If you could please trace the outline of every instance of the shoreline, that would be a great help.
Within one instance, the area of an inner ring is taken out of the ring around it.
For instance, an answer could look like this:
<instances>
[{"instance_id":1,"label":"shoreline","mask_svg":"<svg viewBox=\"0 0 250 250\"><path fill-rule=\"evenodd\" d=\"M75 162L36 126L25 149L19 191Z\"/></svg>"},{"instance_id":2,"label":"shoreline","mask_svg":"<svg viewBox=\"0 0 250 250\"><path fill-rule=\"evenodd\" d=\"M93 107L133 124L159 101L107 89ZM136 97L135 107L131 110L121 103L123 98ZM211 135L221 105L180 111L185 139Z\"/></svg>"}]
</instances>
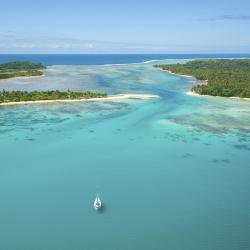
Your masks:
<instances>
[{"instance_id":1,"label":"shoreline","mask_svg":"<svg viewBox=\"0 0 250 250\"><path fill-rule=\"evenodd\" d=\"M168 70L165 70L160 68L161 71L166 72L169 74L176 76L190 79L190 78L192 79L200 85L206 85L208 84L208 80L199 80L193 76L189 75L185 75L179 74L174 73Z\"/></svg>"},{"instance_id":2,"label":"shoreline","mask_svg":"<svg viewBox=\"0 0 250 250\"><path fill-rule=\"evenodd\" d=\"M186 92L187 95L201 97L209 97L222 98L239 100L246 101L250 102L250 98L234 97L228 97L218 96L206 95L202 95L190 90L191 91Z\"/></svg>"},{"instance_id":3,"label":"shoreline","mask_svg":"<svg viewBox=\"0 0 250 250\"><path fill-rule=\"evenodd\" d=\"M32 76L33 75L29 76L20 76L8 78L2 79L0 79L0 84L8 81L15 80L20 80L29 79L43 77L45 75L46 69L42 70L39 70L43 73L42 75Z\"/></svg>"},{"instance_id":4,"label":"shoreline","mask_svg":"<svg viewBox=\"0 0 250 250\"><path fill-rule=\"evenodd\" d=\"M230 97L222 96L203 95L197 93L191 90L187 91L189 92L186 92L187 95L203 97L214 97L218 98L218 97L222 98L226 98L245 101L250 101L250 98L245 98L234 96ZM160 70L176 76L179 76L185 78L191 78L196 81L199 85L204 85L208 84L208 80L199 80L193 76L187 75L183 75L174 73L168 70L166 70L160 69Z\"/></svg>"},{"instance_id":5,"label":"shoreline","mask_svg":"<svg viewBox=\"0 0 250 250\"><path fill-rule=\"evenodd\" d=\"M192 78L198 80L194 77L189 75L183 75L175 73L173 73L173 72L169 70L165 70L159 67L160 71L167 72L169 74L182 77L187 78Z\"/></svg>"},{"instance_id":6,"label":"shoreline","mask_svg":"<svg viewBox=\"0 0 250 250\"><path fill-rule=\"evenodd\" d=\"M92 98L86 99L88 98L76 99L64 99L46 100L28 101L12 102L0 103L0 106L10 106L19 105L38 104L42 104L59 103L63 103L82 102L99 101L103 101L122 100L127 99L146 100L155 98L159 98L159 96L158 95L142 94L119 94L115 95L111 95L106 97Z\"/></svg>"}]
</instances>

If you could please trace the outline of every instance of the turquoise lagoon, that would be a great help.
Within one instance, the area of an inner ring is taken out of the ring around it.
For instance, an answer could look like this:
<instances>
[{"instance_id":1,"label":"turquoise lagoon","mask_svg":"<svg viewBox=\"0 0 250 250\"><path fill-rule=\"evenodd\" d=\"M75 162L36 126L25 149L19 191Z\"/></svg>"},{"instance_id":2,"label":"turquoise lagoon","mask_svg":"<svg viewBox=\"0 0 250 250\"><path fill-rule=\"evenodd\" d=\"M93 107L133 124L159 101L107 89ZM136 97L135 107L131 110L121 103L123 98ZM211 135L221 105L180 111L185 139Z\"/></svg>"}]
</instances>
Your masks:
<instances>
[{"instance_id":1,"label":"turquoise lagoon","mask_svg":"<svg viewBox=\"0 0 250 250\"><path fill-rule=\"evenodd\" d=\"M188 79L168 74L152 67L152 63L136 63L120 65L51 65L42 78L16 79L1 81L1 89L40 90L46 89L99 90L110 94L125 93L157 94L159 98L148 100L131 100L39 105L26 105L0 108L0 249L5 250L157 250L175 249L210 250L250 249L250 102L221 98L188 96L186 92L196 83L192 78ZM103 210L99 213L94 210L92 205L96 194L100 195L104 204ZM167 62L178 62L183 60L168 60Z\"/></svg>"}]
</instances>

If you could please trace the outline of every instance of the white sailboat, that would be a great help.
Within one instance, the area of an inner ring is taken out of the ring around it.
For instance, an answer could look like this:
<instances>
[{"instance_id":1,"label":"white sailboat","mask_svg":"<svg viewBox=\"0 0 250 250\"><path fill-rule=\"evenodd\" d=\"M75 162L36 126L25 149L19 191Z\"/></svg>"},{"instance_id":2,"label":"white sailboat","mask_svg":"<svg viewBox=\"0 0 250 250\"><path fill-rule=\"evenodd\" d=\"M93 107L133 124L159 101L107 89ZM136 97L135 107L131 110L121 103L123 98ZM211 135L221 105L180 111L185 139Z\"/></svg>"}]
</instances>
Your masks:
<instances>
[{"instance_id":1,"label":"white sailboat","mask_svg":"<svg viewBox=\"0 0 250 250\"><path fill-rule=\"evenodd\" d=\"M96 197L95 202L94 200L94 204L93 204L95 209L98 210L102 207L102 203L99 197Z\"/></svg>"}]
</instances>

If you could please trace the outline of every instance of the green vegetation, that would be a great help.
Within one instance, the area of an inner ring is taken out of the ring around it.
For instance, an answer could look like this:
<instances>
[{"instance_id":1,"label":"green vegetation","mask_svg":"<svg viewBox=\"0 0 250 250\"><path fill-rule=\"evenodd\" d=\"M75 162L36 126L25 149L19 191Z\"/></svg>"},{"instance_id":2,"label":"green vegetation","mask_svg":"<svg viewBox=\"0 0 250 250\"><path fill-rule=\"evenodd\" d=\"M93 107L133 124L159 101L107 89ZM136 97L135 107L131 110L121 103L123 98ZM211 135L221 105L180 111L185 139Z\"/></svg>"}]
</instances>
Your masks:
<instances>
[{"instance_id":1,"label":"green vegetation","mask_svg":"<svg viewBox=\"0 0 250 250\"><path fill-rule=\"evenodd\" d=\"M48 91L34 91L30 92L24 91L8 91L2 90L4 91L0 91L0 103L16 102L27 101L49 100L53 100L82 99L87 99L105 97L108 95L105 93L99 93L87 91L88 92L79 92L71 91L69 90L64 92L56 90Z\"/></svg>"},{"instance_id":2,"label":"green vegetation","mask_svg":"<svg viewBox=\"0 0 250 250\"><path fill-rule=\"evenodd\" d=\"M15 77L34 76L39 76L43 74L42 70L46 67L39 63L24 62L18 61L13 61L15 62L3 63L5 64L0 64L0 79L6 79Z\"/></svg>"},{"instance_id":3,"label":"green vegetation","mask_svg":"<svg viewBox=\"0 0 250 250\"><path fill-rule=\"evenodd\" d=\"M209 59L207 60L196 60L188 62L184 64L177 64L155 65L155 67L159 67L177 74L193 76L199 80L206 80L209 82L206 84L201 84L196 86L192 88L192 91L202 95L207 95L229 97L235 97L250 98L250 59L235 59L231 60L227 59Z\"/></svg>"}]
</instances>

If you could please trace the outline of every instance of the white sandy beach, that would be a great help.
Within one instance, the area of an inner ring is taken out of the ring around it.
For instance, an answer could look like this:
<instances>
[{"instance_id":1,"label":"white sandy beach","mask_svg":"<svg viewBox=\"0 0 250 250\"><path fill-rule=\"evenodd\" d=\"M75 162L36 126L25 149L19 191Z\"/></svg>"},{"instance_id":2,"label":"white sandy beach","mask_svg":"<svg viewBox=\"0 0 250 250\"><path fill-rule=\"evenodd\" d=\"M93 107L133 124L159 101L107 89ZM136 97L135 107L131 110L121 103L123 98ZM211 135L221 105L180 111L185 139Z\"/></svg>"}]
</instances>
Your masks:
<instances>
[{"instance_id":1,"label":"white sandy beach","mask_svg":"<svg viewBox=\"0 0 250 250\"><path fill-rule=\"evenodd\" d=\"M3 83L15 80L23 80L27 79L40 78L44 76L44 73L43 75L37 76L23 76L10 78L4 79L0 79L0 84Z\"/></svg>"},{"instance_id":2,"label":"white sandy beach","mask_svg":"<svg viewBox=\"0 0 250 250\"><path fill-rule=\"evenodd\" d=\"M169 74L181 77L190 78L196 79L195 78L195 77L188 75L183 75L174 73L168 70L165 70L160 68L161 71L166 72Z\"/></svg>"},{"instance_id":3,"label":"white sandy beach","mask_svg":"<svg viewBox=\"0 0 250 250\"><path fill-rule=\"evenodd\" d=\"M205 95L201 95L192 91L189 91L185 93L188 95L202 97L208 97L212 98L210 97L220 98L224 98L229 99L227 98L238 100L246 101L250 101L250 98L233 97L227 97L219 96Z\"/></svg>"},{"instance_id":4,"label":"white sandy beach","mask_svg":"<svg viewBox=\"0 0 250 250\"><path fill-rule=\"evenodd\" d=\"M40 104L59 103L65 103L80 102L84 102L103 101L116 101L128 99L146 100L149 99L156 98L160 97L156 95L144 94L119 94L115 95L112 95L105 97L85 99L73 99L53 100L46 100L28 101L12 102L0 103L0 106L6 106L19 105L36 104Z\"/></svg>"}]
</instances>

